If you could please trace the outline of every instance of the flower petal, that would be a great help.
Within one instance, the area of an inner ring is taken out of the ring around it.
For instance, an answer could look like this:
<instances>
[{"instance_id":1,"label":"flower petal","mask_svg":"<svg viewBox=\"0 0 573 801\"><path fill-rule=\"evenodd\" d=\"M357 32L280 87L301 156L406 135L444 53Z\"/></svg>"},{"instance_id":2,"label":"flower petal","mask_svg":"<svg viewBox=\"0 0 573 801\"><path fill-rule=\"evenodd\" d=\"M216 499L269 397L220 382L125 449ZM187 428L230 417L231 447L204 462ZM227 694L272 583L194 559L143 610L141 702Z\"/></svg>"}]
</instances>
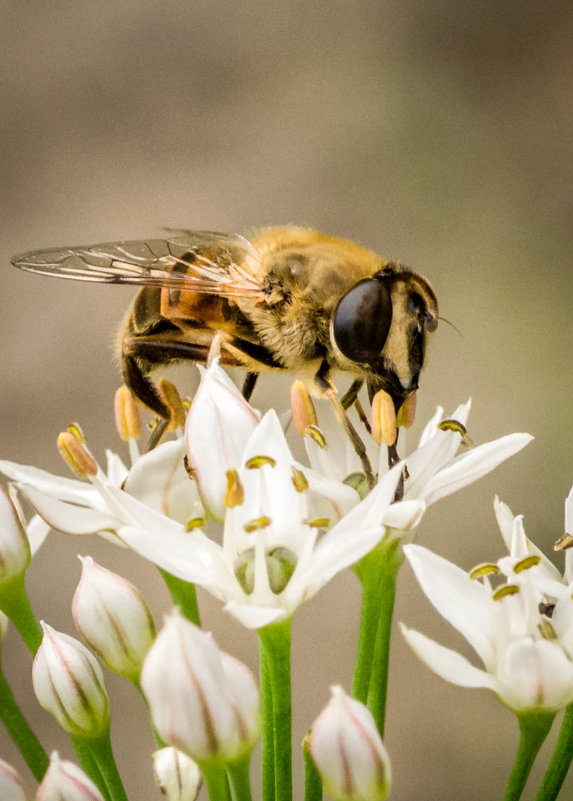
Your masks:
<instances>
[{"instance_id":1,"label":"flower petal","mask_svg":"<svg viewBox=\"0 0 573 801\"><path fill-rule=\"evenodd\" d=\"M252 629L258 629L270 624L278 622L285 619L290 615L292 610L288 610L281 607L268 607L257 605L252 605L231 601L225 605L224 609L247 628Z\"/></svg>"},{"instance_id":2,"label":"flower petal","mask_svg":"<svg viewBox=\"0 0 573 801\"><path fill-rule=\"evenodd\" d=\"M120 522L118 518L106 512L84 506L79 506L50 496L30 485L18 485L18 488L28 500L38 515L52 528L67 534L76 535L82 535L93 534L104 530L111 531L116 531Z\"/></svg>"},{"instance_id":3,"label":"flower petal","mask_svg":"<svg viewBox=\"0 0 573 801\"><path fill-rule=\"evenodd\" d=\"M497 686L493 677L485 671L475 667L462 655L437 643L419 632L408 628L401 622L400 627L406 640L420 659L433 671L447 681L461 686L477 688L482 687L496 690Z\"/></svg>"},{"instance_id":4,"label":"flower petal","mask_svg":"<svg viewBox=\"0 0 573 801\"><path fill-rule=\"evenodd\" d=\"M573 665L557 643L546 640L534 640L530 637L510 643L499 671L500 688L499 692L502 699L510 708L517 712L544 710L557 710L569 704L573 698Z\"/></svg>"},{"instance_id":5,"label":"flower petal","mask_svg":"<svg viewBox=\"0 0 573 801\"><path fill-rule=\"evenodd\" d=\"M88 483L81 481L57 476L35 467L23 465L0 459L0 472L12 480L20 484L30 485L47 494L55 496L65 501L84 504L89 504L97 494L93 487Z\"/></svg>"}]
</instances>

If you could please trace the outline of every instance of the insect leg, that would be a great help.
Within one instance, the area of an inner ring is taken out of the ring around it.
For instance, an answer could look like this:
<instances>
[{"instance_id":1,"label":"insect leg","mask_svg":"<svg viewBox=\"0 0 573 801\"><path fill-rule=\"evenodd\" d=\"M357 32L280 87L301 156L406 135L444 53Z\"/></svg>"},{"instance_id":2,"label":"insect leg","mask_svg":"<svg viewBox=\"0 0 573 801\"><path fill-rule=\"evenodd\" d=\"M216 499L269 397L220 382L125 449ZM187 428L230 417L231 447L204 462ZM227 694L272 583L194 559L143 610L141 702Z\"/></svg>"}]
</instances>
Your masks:
<instances>
[{"instance_id":1,"label":"insect leg","mask_svg":"<svg viewBox=\"0 0 573 801\"><path fill-rule=\"evenodd\" d=\"M376 479L374 474L363 442L347 414L341 402L338 398L336 389L334 386L330 377L330 367L325 359L315 376L315 380L317 384L331 403L338 421L343 427L345 432L349 438L361 462L370 490L376 485Z\"/></svg>"},{"instance_id":2,"label":"insect leg","mask_svg":"<svg viewBox=\"0 0 573 801\"><path fill-rule=\"evenodd\" d=\"M340 401L344 409L349 409L356 401L359 392L363 385L364 381L361 377L353 381L349 388L346 392L342 397Z\"/></svg>"},{"instance_id":3,"label":"insect leg","mask_svg":"<svg viewBox=\"0 0 573 801\"><path fill-rule=\"evenodd\" d=\"M153 383L145 374L139 365L135 356L133 353L126 353L125 350L122 356L122 370L125 383L133 393L143 404L162 418L168 419L171 414L159 396Z\"/></svg>"},{"instance_id":4,"label":"insect leg","mask_svg":"<svg viewBox=\"0 0 573 801\"><path fill-rule=\"evenodd\" d=\"M249 371L246 375L243 385L242 390L242 394L246 401L249 401L251 397L257 381L259 374L254 372Z\"/></svg>"}]
</instances>

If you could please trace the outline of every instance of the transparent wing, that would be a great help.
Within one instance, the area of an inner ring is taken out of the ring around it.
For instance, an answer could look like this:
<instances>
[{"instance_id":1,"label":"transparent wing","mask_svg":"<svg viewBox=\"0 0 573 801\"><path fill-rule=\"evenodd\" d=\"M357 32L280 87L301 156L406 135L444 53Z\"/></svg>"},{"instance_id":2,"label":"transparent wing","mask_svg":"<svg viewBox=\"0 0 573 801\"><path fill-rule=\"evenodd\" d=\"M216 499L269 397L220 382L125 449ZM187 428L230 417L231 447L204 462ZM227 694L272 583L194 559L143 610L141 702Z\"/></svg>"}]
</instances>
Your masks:
<instances>
[{"instance_id":1,"label":"transparent wing","mask_svg":"<svg viewBox=\"0 0 573 801\"><path fill-rule=\"evenodd\" d=\"M230 297L237 296L264 297L264 285L259 257L250 242L242 236L203 231L186 231L170 238L118 242L87 246L51 249L26 253L12 258L12 264L23 270L38 274L89 282L147 285L178 289L184 289Z\"/></svg>"}]
</instances>

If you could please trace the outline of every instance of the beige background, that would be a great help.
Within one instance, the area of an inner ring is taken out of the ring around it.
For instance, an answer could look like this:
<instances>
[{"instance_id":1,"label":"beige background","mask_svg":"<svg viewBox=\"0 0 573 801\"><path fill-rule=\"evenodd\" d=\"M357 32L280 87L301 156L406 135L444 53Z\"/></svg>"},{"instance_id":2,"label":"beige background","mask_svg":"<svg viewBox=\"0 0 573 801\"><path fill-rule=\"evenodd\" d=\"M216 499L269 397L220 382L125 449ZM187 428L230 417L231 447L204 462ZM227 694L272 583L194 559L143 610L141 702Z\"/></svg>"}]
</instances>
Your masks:
<instances>
[{"instance_id":1,"label":"beige background","mask_svg":"<svg viewBox=\"0 0 573 801\"><path fill-rule=\"evenodd\" d=\"M442 312L463 334L441 324L420 393L418 430L438 402L450 410L471 395L474 401L470 432L475 442L523 429L536 435L535 443L492 476L430 510L418 540L467 568L502 554L491 506L494 492L525 516L528 534L547 550L563 531L563 501L573 481L571 314L573 13L569 3L370 0L319 2L148 1L3 3L0 11L1 141L0 452L3 457L65 472L54 447L57 432L72 420L80 420L97 455L115 444L111 399L118 380L109 344L132 291L51 281L18 273L8 265L11 254L35 248L157 235L162 225L241 231L260 225L294 222L352 238L388 256L404 260L431 278L440 298ZM395 636L387 742L393 760L395 801L499 798L514 756L516 722L490 693L458 689L431 675ZM297 742L325 702L331 682L350 686L358 607L357 583L351 574L340 577L297 613L294 628L294 731ZM131 577L146 592L159 619L168 601L153 568L103 543L52 535L29 571L30 594L39 617L72 634L69 605L79 573L78 550ZM114 701L113 739L131 799L155 799L147 756L152 744L135 693L109 675ZM12 632L4 647L4 665L17 694L47 747L69 754L67 743L30 694L28 655ZM461 642L434 614L405 567L400 578L397 617L456 646ZM256 666L256 638L225 617L217 604L201 595L204 618L222 646ZM262 408L270 394L285 407L288 385L267 378L253 400ZM0 754L22 767L2 732ZM183 376L192 385L194 370Z\"/></svg>"}]
</instances>

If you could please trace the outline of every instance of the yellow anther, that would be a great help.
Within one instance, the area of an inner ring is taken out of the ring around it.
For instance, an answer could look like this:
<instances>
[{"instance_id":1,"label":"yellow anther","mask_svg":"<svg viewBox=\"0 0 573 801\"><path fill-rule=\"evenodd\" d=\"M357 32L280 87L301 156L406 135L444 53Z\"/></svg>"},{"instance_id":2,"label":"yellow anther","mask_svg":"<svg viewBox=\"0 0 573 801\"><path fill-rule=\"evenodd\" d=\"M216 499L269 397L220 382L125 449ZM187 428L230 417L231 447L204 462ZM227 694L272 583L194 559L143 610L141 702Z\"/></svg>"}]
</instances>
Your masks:
<instances>
[{"instance_id":1,"label":"yellow anther","mask_svg":"<svg viewBox=\"0 0 573 801\"><path fill-rule=\"evenodd\" d=\"M223 502L226 508L233 508L242 504L244 500L244 490L237 470L232 469L227 471L226 470L227 484L224 495Z\"/></svg>"},{"instance_id":2,"label":"yellow anther","mask_svg":"<svg viewBox=\"0 0 573 801\"><path fill-rule=\"evenodd\" d=\"M245 467L248 469L258 469L265 465L269 465L272 467L276 467L276 460L271 457L263 455L259 455L253 457L249 459L245 462Z\"/></svg>"},{"instance_id":3,"label":"yellow anther","mask_svg":"<svg viewBox=\"0 0 573 801\"><path fill-rule=\"evenodd\" d=\"M244 524L243 529L244 527L245 532L250 533L254 531L268 527L272 522L270 518L265 516L260 517L252 520Z\"/></svg>"},{"instance_id":4,"label":"yellow anther","mask_svg":"<svg viewBox=\"0 0 573 801\"><path fill-rule=\"evenodd\" d=\"M542 637L547 640L557 640L557 634L553 626L550 621L546 618L542 619L538 626L539 631Z\"/></svg>"},{"instance_id":5,"label":"yellow anther","mask_svg":"<svg viewBox=\"0 0 573 801\"><path fill-rule=\"evenodd\" d=\"M310 425L306 427L304 432L304 436L308 436L323 450L327 449L327 442L325 437L323 433L320 428L315 425Z\"/></svg>"},{"instance_id":6,"label":"yellow anther","mask_svg":"<svg viewBox=\"0 0 573 801\"><path fill-rule=\"evenodd\" d=\"M186 525L186 531L191 531L197 528L203 527L207 522L206 517L195 517L190 519L189 519Z\"/></svg>"},{"instance_id":7,"label":"yellow anther","mask_svg":"<svg viewBox=\"0 0 573 801\"><path fill-rule=\"evenodd\" d=\"M385 443L386 445L391 446L396 442L397 434L397 423L394 405L392 398L385 390L379 390L375 395L372 401L371 418L372 436L377 444Z\"/></svg>"},{"instance_id":8,"label":"yellow anther","mask_svg":"<svg viewBox=\"0 0 573 801\"><path fill-rule=\"evenodd\" d=\"M73 472L80 478L87 478L89 475L97 475L97 465L95 461L84 445L78 441L75 435L68 431L60 433L58 437L57 446L61 456Z\"/></svg>"},{"instance_id":9,"label":"yellow anther","mask_svg":"<svg viewBox=\"0 0 573 801\"><path fill-rule=\"evenodd\" d=\"M137 402L134 396L127 386L122 386L115 392L115 417L117 430L121 439L125 441L132 439L138 439L141 435L141 422L139 410Z\"/></svg>"},{"instance_id":10,"label":"yellow anther","mask_svg":"<svg viewBox=\"0 0 573 801\"><path fill-rule=\"evenodd\" d=\"M508 596L514 595L519 593L520 589L518 585L507 584L497 589L492 595L492 600L496 601L500 600Z\"/></svg>"},{"instance_id":11,"label":"yellow anther","mask_svg":"<svg viewBox=\"0 0 573 801\"><path fill-rule=\"evenodd\" d=\"M317 426L317 418L313 402L307 387L304 382L299 379L292 383L290 396L292 416L296 429L301 436L305 436L306 430L309 426Z\"/></svg>"},{"instance_id":12,"label":"yellow anther","mask_svg":"<svg viewBox=\"0 0 573 801\"><path fill-rule=\"evenodd\" d=\"M531 555L524 558L516 563L513 568L513 573L518 574L530 568L538 565L541 561L541 556L537 555Z\"/></svg>"},{"instance_id":13,"label":"yellow anther","mask_svg":"<svg viewBox=\"0 0 573 801\"><path fill-rule=\"evenodd\" d=\"M409 428L415 423L417 392L412 392L407 397L400 407L397 413L397 417L396 421L399 428Z\"/></svg>"},{"instance_id":14,"label":"yellow anther","mask_svg":"<svg viewBox=\"0 0 573 801\"><path fill-rule=\"evenodd\" d=\"M67 427L67 431L73 435L77 440L81 444L85 444L86 442L85 436L82 429L78 423L72 423Z\"/></svg>"},{"instance_id":15,"label":"yellow anther","mask_svg":"<svg viewBox=\"0 0 573 801\"><path fill-rule=\"evenodd\" d=\"M554 551L560 551L567 550L573 546L573 535L566 533L556 541L554 545Z\"/></svg>"},{"instance_id":16,"label":"yellow anther","mask_svg":"<svg viewBox=\"0 0 573 801\"><path fill-rule=\"evenodd\" d=\"M308 481L306 477L302 471L293 466L291 479L296 491L301 493L307 490L309 486Z\"/></svg>"},{"instance_id":17,"label":"yellow anther","mask_svg":"<svg viewBox=\"0 0 573 801\"><path fill-rule=\"evenodd\" d=\"M170 417L168 425L168 430L172 431L185 426L185 408L178 391L174 384L166 379L161 379L157 385L157 391L161 399L170 411Z\"/></svg>"},{"instance_id":18,"label":"yellow anther","mask_svg":"<svg viewBox=\"0 0 573 801\"><path fill-rule=\"evenodd\" d=\"M488 575L499 574L500 570L496 563L483 563L474 567L469 573L470 579L475 580Z\"/></svg>"},{"instance_id":19,"label":"yellow anther","mask_svg":"<svg viewBox=\"0 0 573 801\"><path fill-rule=\"evenodd\" d=\"M325 529L329 527L330 523L329 518L315 518L317 519L310 520L308 524L310 527L317 528Z\"/></svg>"},{"instance_id":20,"label":"yellow anther","mask_svg":"<svg viewBox=\"0 0 573 801\"><path fill-rule=\"evenodd\" d=\"M454 431L460 434L463 438L467 436L467 430L465 426L460 422L454 419L447 419L438 424L438 429L445 431Z\"/></svg>"}]
</instances>

